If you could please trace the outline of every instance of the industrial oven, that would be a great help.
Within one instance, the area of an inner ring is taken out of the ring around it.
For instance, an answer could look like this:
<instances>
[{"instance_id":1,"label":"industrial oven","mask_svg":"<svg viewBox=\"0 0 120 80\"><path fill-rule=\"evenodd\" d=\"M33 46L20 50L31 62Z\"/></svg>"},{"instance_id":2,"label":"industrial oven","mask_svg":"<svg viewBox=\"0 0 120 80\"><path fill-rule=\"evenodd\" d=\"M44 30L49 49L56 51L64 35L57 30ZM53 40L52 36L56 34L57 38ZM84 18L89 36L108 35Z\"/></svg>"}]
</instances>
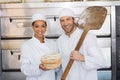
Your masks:
<instances>
[{"instance_id":1,"label":"industrial oven","mask_svg":"<svg viewBox=\"0 0 120 80\"><path fill-rule=\"evenodd\" d=\"M0 7L0 58L0 80L25 80L25 76L20 70L20 62L19 64L20 56L20 47L24 42L32 37L33 33L31 26L31 17L34 13L38 13L40 12L46 15L47 15L47 23L48 25L46 35L47 38L52 39L55 41L60 35L63 31L61 28L59 20L58 15L59 10L65 7L71 8L74 12L75 11L76 16L76 20L77 20L80 14L86 7L91 6L104 6L107 10L108 11L107 16L103 25L101 29L99 30L90 31L97 35L97 37L99 45L101 48L104 56L106 60L108 66L110 66L110 67L98 70L98 76L99 80L119 80L120 78L119 78L117 73L120 73L119 70L119 65L120 49L119 47L120 43L119 36L120 36L119 32L120 28L119 24L120 18L120 12L119 1L115 2L99 2L95 1L97 2L72 2L46 3L29 3L9 4L1 4ZM116 38L116 33L117 35L118 38Z\"/></svg>"}]
</instances>

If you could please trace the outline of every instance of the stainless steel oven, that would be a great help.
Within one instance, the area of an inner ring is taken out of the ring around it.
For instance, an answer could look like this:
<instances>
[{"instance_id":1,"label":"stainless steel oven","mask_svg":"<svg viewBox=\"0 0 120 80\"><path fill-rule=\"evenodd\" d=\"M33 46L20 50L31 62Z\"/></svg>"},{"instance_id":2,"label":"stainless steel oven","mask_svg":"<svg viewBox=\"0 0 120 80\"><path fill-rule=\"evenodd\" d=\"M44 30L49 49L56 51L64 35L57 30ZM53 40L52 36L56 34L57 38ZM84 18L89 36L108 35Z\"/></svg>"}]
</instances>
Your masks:
<instances>
[{"instance_id":1,"label":"stainless steel oven","mask_svg":"<svg viewBox=\"0 0 120 80\"><path fill-rule=\"evenodd\" d=\"M101 46L102 51L107 63L110 67L103 69L98 70L98 72L99 80L111 80L112 78L112 67L111 69L112 63L111 65L112 59L111 60L112 51L112 47L110 46L116 45L112 43L112 36L114 35L112 29L113 25L110 24L114 23L110 21L112 21L114 17L110 17L114 14L111 13L112 10L115 10L111 7L118 5L116 1L116 3L112 3L98 2L100 3L93 2L91 5L91 2L73 2L64 3L66 2L63 2L59 3L38 3L14 4L1 4L0 7L0 47L1 45L0 54L0 70L1 74L0 75L2 78L2 80L25 80L25 76L24 74L20 72L20 65L19 61L20 57L20 47L25 41L29 39L33 36L33 32L31 26L31 18L32 14L41 12L46 15L47 15L47 23L48 25L46 35L47 38L56 40L63 31L61 28L59 21L58 14L59 10L64 7L68 7L75 11L76 17L77 20L80 14L86 7L91 6L102 6L106 7L107 11L108 11L106 19L101 29L96 31L90 31L92 32L95 34L96 34L98 41L100 48ZM106 77L105 75L106 73ZM92 5L93 4L95 5Z\"/></svg>"}]
</instances>

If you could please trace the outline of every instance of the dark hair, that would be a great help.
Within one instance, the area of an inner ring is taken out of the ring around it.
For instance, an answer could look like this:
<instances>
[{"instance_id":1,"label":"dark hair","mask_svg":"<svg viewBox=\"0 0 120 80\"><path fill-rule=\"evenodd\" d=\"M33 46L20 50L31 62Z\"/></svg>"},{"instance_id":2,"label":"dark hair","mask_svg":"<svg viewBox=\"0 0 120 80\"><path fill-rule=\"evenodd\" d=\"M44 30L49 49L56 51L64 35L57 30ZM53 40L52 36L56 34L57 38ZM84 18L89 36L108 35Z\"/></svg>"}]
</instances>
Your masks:
<instances>
[{"instance_id":1,"label":"dark hair","mask_svg":"<svg viewBox=\"0 0 120 80\"><path fill-rule=\"evenodd\" d=\"M32 26L34 26L35 22L36 21L32 22ZM46 26L47 26L47 25L46 21L44 21Z\"/></svg>"},{"instance_id":2,"label":"dark hair","mask_svg":"<svg viewBox=\"0 0 120 80\"><path fill-rule=\"evenodd\" d=\"M74 19L76 18L72 17L73 20L76 20Z\"/></svg>"}]
</instances>

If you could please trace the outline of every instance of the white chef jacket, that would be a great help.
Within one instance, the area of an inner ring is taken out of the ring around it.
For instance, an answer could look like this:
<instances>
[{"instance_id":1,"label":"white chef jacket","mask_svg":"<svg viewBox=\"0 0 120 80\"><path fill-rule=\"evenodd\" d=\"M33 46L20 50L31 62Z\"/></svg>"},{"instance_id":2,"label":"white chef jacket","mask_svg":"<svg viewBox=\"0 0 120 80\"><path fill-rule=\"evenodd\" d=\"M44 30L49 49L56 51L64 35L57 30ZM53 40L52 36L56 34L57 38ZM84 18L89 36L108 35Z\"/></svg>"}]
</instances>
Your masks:
<instances>
[{"instance_id":1,"label":"white chef jacket","mask_svg":"<svg viewBox=\"0 0 120 80\"><path fill-rule=\"evenodd\" d=\"M33 38L24 43L21 48L21 56L20 60L21 66L21 72L23 72L26 76L26 80L55 80L55 70L52 70L44 71L41 69L39 69L39 65L41 62L41 56L46 55L44 54L49 54L55 51L56 50L56 46L54 42L50 40L46 39L45 38L45 43L40 43L40 42L37 38L33 37Z\"/></svg>"},{"instance_id":2,"label":"white chef jacket","mask_svg":"<svg viewBox=\"0 0 120 80\"><path fill-rule=\"evenodd\" d=\"M86 37L83 43L82 44L81 48L80 48L79 52L84 55L85 59L85 62L82 62L75 60L71 68L69 73L68 74L66 78L66 80L98 80L97 77L97 69L101 68L106 67L105 62L105 60L102 54L101 50L98 45L97 43L97 39L96 36L90 33L89 32L86 36ZM69 36L71 37L68 37L65 33L61 35L57 41L58 49L59 47L59 52L61 53L62 57L62 65L63 71L65 70L66 66L68 63L71 51L73 51L75 48L83 31L82 29L78 29L78 28L73 32L74 33Z\"/></svg>"}]
</instances>

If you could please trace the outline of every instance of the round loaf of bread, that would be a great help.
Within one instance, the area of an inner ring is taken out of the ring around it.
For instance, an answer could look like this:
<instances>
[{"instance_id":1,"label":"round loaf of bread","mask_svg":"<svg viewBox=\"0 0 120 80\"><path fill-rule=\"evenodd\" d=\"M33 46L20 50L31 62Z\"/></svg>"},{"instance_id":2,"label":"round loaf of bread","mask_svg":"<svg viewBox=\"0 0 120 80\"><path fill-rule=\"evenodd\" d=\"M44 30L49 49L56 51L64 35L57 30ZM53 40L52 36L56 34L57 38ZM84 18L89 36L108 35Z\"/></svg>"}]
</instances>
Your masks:
<instances>
[{"instance_id":1,"label":"round loaf of bread","mask_svg":"<svg viewBox=\"0 0 120 80\"><path fill-rule=\"evenodd\" d=\"M57 53L53 53L55 54L48 54L41 57L41 61L43 65L44 63L44 66L48 69L53 69L59 67L61 63L61 55Z\"/></svg>"}]
</instances>

